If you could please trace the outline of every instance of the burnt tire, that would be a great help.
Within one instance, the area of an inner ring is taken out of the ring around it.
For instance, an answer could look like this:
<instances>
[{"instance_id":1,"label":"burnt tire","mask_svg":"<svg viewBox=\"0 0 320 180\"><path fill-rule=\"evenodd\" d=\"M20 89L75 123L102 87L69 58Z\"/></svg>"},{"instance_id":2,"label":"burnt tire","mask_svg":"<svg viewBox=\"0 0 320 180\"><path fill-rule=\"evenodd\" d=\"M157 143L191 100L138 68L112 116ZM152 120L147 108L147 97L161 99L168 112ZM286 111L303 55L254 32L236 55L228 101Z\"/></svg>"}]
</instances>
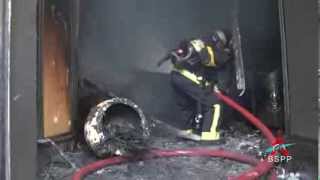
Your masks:
<instances>
[{"instance_id":1,"label":"burnt tire","mask_svg":"<svg viewBox=\"0 0 320 180\"><path fill-rule=\"evenodd\" d=\"M128 99L124 98L120 98L116 97L102 102L92 108L87 118L84 128L84 133L85 139L87 143L96 156L101 158L110 155L121 155L126 154L133 149L137 147L147 139L150 133L149 130L144 113L142 111L135 103Z\"/></svg>"}]
</instances>

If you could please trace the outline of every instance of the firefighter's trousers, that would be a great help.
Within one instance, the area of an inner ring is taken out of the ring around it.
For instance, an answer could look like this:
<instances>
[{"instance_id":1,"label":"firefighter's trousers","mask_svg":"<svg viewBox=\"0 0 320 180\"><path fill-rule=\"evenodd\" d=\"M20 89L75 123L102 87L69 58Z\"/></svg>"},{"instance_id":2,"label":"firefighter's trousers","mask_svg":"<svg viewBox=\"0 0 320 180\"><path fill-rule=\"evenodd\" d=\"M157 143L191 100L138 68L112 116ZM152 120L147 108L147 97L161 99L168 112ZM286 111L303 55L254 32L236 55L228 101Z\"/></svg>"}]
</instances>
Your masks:
<instances>
[{"instance_id":1,"label":"firefighter's trousers","mask_svg":"<svg viewBox=\"0 0 320 180\"><path fill-rule=\"evenodd\" d=\"M175 91L176 100L178 105L181 109L182 117L186 121L184 129L190 129L194 128L194 120L198 113L197 110L197 103L200 102L201 106L201 116L202 114L201 123L201 128L200 132L201 140L219 140L220 136L219 130L221 122L221 106L217 98L210 89L201 87L197 80L197 76L189 72L188 71L177 71L171 71L171 82L173 87Z\"/></svg>"}]
</instances>

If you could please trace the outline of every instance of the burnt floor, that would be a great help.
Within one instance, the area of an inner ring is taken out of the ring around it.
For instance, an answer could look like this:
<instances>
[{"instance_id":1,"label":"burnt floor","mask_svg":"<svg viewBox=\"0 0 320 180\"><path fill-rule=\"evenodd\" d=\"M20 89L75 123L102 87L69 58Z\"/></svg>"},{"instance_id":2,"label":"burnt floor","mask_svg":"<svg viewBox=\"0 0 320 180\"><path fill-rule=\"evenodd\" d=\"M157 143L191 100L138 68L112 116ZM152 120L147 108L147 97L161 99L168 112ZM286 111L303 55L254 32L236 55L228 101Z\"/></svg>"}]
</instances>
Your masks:
<instances>
[{"instance_id":1,"label":"burnt floor","mask_svg":"<svg viewBox=\"0 0 320 180\"><path fill-rule=\"evenodd\" d=\"M113 166L102 169L86 177L87 180L98 180L102 179L106 180L110 179L125 180L147 180L151 179L158 180L174 180L178 179L191 180L226 179L227 176L233 176L251 167L247 165L224 159L214 158L190 157L178 157L176 158L168 158L134 162L121 165ZM267 147L265 141L259 132L248 127L244 124L239 123L235 124L224 130L225 142L221 144L212 145L198 143L190 141L183 140L176 138L168 126L155 120L152 130L152 137L150 143L151 147L167 149L194 147L221 148L237 151L252 155L258 157L258 152L263 150ZM297 144L288 150L293 156L293 160L286 164L283 169L279 167L279 171L285 170L285 177L291 173L299 173L299 179L304 180L312 180L317 178L317 143L296 138L292 138L287 141ZM39 156L38 160L39 166L38 175L38 179L49 180L65 180L70 179L74 170L57 152L51 145L39 145ZM94 161L97 160L90 152L83 150L79 150L72 152L68 150L69 143L63 143L58 146L63 149L66 156L77 168Z\"/></svg>"}]
</instances>

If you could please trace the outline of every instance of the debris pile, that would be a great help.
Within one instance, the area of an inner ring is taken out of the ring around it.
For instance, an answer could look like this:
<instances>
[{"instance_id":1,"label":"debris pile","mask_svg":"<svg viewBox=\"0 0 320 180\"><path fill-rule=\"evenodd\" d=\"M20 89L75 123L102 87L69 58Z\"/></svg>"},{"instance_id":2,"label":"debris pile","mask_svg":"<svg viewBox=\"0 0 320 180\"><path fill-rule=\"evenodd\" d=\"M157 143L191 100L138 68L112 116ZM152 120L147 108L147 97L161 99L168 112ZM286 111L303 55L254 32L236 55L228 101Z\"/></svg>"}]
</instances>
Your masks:
<instances>
[{"instance_id":1,"label":"debris pile","mask_svg":"<svg viewBox=\"0 0 320 180\"><path fill-rule=\"evenodd\" d=\"M88 176L86 179L93 180L97 179L140 180L147 180L151 179L160 180L180 179L193 180L198 180L207 179L210 177L215 177L215 179L224 179L226 176L235 175L249 168L249 165L238 163L228 160L217 158L189 157L175 157L177 158L160 159L141 161L115 166L111 166L100 170ZM149 142L149 146L154 148L171 149L197 147L222 148L232 150L236 149L244 153L257 156L259 152L266 142L263 141L261 136L256 130L249 134L236 131L239 127L231 127L223 132L226 139L224 143L216 144L204 144L197 142L189 141L177 138L173 132L175 128L159 121L154 120L152 123L151 134ZM76 152L66 152L67 156L79 167L94 161L97 159L89 152L85 151L80 151ZM71 175L68 167L55 164L47 167L45 172L41 175L50 174L51 179L64 179L62 178L69 179Z\"/></svg>"}]
</instances>

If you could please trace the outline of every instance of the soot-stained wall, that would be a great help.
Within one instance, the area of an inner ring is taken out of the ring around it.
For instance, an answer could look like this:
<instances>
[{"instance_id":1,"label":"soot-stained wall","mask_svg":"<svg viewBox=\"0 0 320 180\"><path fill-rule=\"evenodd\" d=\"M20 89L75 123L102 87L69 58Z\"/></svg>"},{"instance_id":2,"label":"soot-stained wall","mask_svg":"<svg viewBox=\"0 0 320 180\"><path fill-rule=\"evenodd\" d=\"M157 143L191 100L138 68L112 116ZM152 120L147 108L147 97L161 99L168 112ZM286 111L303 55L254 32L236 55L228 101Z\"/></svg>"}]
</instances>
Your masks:
<instances>
[{"instance_id":1,"label":"soot-stained wall","mask_svg":"<svg viewBox=\"0 0 320 180\"><path fill-rule=\"evenodd\" d=\"M242 45L247 84L246 102L254 113L258 115L267 125L275 127L283 127L283 114L282 83L281 45L281 44L278 8L278 0L261 0L257 1L247 0L241 0L240 7L240 15L239 17L242 40ZM277 94L276 101L272 100L270 94ZM278 107L277 110L272 110L275 103Z\"/></svg>"},{"instance_id":2,"label":"soot-stained wall","mask_svg":"<svg viewBox=\"0 0 320 180\"><path fill-rule=\"evenodd\" d=\"M242 45L244 56L248 70L249 71L253 71L252 67L258 71L264 71L269 72L277 68L281 68L281 46L280 29L278 13L278 0L261 0L257 1L247 0L241 0L240 7L240 27L242 38Z\"/></svg>"},{"instance_id":3,"label":"soot-stained wall","mask_svg":"<svg viewBox=\"0 0 320 180\"><path fill-rule=\"evenodd\" d=\"M81 1L80 16L80 28L78 53L80 78L86 78L98 84L106 90L110 90L121 96L127 97L132 99L144 109L146 113L167 121L178 120L177 109L174 102L174 98L170 84L170 75L169 77L170 66L167 64L160 68L157 68L156 64L159 59L163 57L168 50L174 48L181 39L195 37L212 32L216 28L226 28L231 27L232 19L232 15L234 8L233 0L204 0L200 1L188 0L106 0L102 1L98 0L93 0L89 1ZM253 11L250 16L246 12L244 16L246 23L243 24L248 33L257 32L252 37L249 33L245 40L253 40L254 46L259 44L259 39L266 40L273 29L274 20L269 16L274 12L267 10L258 10L271 1L264 0L261 6L257 3L251 8L240 3L240 7L247 11ZM264 31L253 30L250 28L260 28L264 28ZM263 20L258 18L263 16ZM255 59L251 55L250 59ZM249 1L245 3L250 5Z\"/></svg>"}]
</instances>

